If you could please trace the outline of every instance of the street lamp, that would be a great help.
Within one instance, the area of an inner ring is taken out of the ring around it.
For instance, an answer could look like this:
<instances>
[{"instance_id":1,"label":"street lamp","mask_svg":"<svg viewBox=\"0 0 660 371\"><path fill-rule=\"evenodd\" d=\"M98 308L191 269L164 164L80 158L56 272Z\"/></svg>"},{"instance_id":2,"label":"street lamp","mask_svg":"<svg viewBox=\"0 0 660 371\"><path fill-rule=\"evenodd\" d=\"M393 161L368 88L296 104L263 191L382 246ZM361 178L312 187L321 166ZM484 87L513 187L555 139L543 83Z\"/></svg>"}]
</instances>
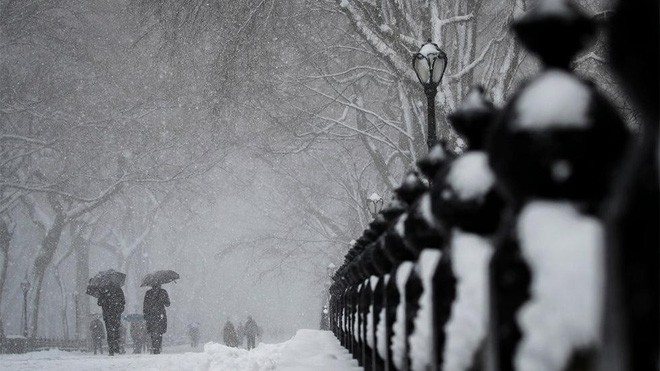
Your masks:
<instances>
[{"instance_id":1,"label":"street lamp","mask_svg":"<svg viewBox=\"0 0 660 371\"><path fill-rule=\"evenodd\" d=\"M24 297L24 301L23 316L24 318L23 335L26 339L28 336L28 326L27 305L27 295L30 289L31 285L27 280L27 276L25 281L20 283L20 286L23 292Z\"/></svg>"},{"instance_id":2,"label":"street lamp","mask_svg":"<svg viewBox=\"0 0 660 371\"><path fill-rule=\"evenodd\" d=\"M374 192L368 197L367 201L367 205L372 217L375 218L377 213L381 210L383 206L383 202L384 202L381 196Z\"/></svg>"},{"instance_id":3,"label":"street lamp","mask_svg":"<svg viewBox=\"0 0 660 371\"><path fill-rule=\"evenodd\" d=\"M326 272L328 277L332 278L333 275L336 268L336 266L334 263L330 263L326 268Z\"/></svg>"},{"instance_id":4,"label":"street lamp","mask_svg":"<svg viewBox=\"0 0 660 371\"><path fill-rule=\"evenodd\" d=\"M429 151L437 141L436 136L435 109L435 97L437 92L437 88L444 74L447 64L447 56L445 52L440 49L438 45L432 42L429 38L426 43L422 45L418 52L413 55L413 68L420 82L424 88L424 91L427 97L427 143Z\"/></svg>"},{"instance_id":5,"label":"street lamp","mask_svg":"<svg viewBox=\"0 0 660 371\"><path fill-rule=\"evenodd\" d=\"M80 339L81 336L79 326L79 314L80 316L79 307L79 293L76 291L72 293L73 298L75 307L75 328L76 340Z\"/></svg>"}]
</instances>

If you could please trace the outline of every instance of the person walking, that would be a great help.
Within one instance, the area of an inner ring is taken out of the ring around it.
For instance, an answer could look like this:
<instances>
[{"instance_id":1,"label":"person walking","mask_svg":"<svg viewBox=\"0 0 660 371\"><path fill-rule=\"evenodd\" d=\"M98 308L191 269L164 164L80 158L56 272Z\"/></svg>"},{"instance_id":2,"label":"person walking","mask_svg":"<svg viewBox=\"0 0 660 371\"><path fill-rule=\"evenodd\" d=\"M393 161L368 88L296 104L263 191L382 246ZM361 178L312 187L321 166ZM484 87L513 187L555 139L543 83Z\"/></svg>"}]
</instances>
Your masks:
<instances>
[{"instance_id":1,"label":"person walking","mask_svg":"<svg viewBox=\"0 0 660 371\"><path fill-rule=\"evenodd\" d=\"M259 329L255 320L249 315L248 318L244 326L244 330L247 341L247 349L250 350L255 348L257 333L258 335Z\"/></svg>"},{"instance_id":2,"label":"person walking","mask_svg":"<svg viewBox=\"0 0 660 371\"><path fill-rule=\"evenodd\" d=\"M105 336L105 332L103 324L98 317L93 319L90 323L89 327L92 343L93 351L96 356L97 351L102 355L102 341Z\"/></svg>"},{"instance_id":3,"label":"person walking","mask_svg":"<svg viewBox=\"0 0 660 371\"><path fill-rule=\"evenodd\" d=\"M200 325L198 322L194 322L188 325L188 333L191 343L191 347L194 348L198 346L200 337Z\"/></svg>"},{"instance_id":4,"label":"person walking","mask_svg":"<svg viewBox=\"0 0 660 371\"><path fill-rule=\"evenodd\" d=\"M132 339L133 343L133 354L137 354L141 353L146 339L146 326L144 321L140 320L136 321L130 323L130 335Z\"/></svg>"},{"instance_id":5,"label":"person walking","mask_svg":"<svg viewBox=\"0 0 660 371\"><path fill-rule=\"evenodd\" d=\"M237 347L238 345L238 337L234 326L230 320L227 320L227 321L223 329L223 339L225 344L230 347Z\"/></svg>"},{"instance_id":6,"label":"person walking","mask_svg":"<svg viewBox=\"0 0 660 371\"><path fill-rule=\"evenodd\" d=\"M121 288L116 285L109 285L100 289L100 294L97 303L102 309L103 317L105 324L109 353L111 357L120 351L120 347L119 343L120 339L120 335L121 315L124 310L125 302L124 294Z\"/></svg>"},{"instance_id":7,"label":"person walking","mask_svg":"<svg viewBox=\"0 0 660 371\"><path fill-rule=\"evenodd\" d=\"M143 308L144 317L146 321L146 329L151 338L152 347L151 348L153 354L158 354L161 352L162 344L162 335L167 332L167 319L165 307L169 307L170 303L169 297L166 290L162 289L159 285L155 285L145 293Z\"/></svg>"}]
</instances>

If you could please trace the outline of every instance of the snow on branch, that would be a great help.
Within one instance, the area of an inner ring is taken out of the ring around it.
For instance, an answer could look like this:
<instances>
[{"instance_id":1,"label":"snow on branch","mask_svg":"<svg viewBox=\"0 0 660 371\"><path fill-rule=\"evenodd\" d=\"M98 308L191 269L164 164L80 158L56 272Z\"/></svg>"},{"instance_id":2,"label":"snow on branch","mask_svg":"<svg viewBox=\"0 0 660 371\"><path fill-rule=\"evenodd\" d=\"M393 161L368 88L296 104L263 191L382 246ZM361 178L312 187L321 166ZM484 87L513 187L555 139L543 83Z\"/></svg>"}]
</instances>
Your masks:
<instances>
[{"instance_id":1,"label":"snow on branch","mask_svg":"<svg viewBox=\"0 0 660 371\"><path fill-rule=\"evenodd\" d=\"M464 76L472 71L477 66L483 62L486 56L491 49L493 45L498 44L504 39L504 35L501 38L495 39L490 40L487 46L483 50L479 57L478 57L460 71L458 73L448 76L447 79L452 82L458 81Z\"/></svg>"},{"instance_id":2,"label":"snow on branch","mask_svg":"<svg viewBox=\"0 0 660 371\"><path fill-rule=\"evenodd\" d=\"M414 82L418 81L410 67L407 59L404 61L400 54L390 46L383 39L382 32L379 27L375 25L372 27L365 21L365 17L363 11L354 6L350 1L344 0L337 0L342 10L354 26L356 30L389 64L393 66L396 71L400 71L403 77L410 81Z\"/></svg>"},{"instance_id":3,"label":"snow on branch","mask_svg":"<svg viewBox=\"0 0 660 371\"><path fill-rule=\"evenodd\" d=\"M53 142L51 141L49 142L25 136L12 134L4 134L0 135L0 141L11 140L20 141L33 144L38 144L46 146L52 144Z\"/></svg>"},{"instance_id":4,"label":"snow on branch","mask_svg":"<svg viewBox=\"0 0 660 371\"><path fill-rule=\"evenodd\" d=\"M453 23L465 22L473 19L474 18L474 14L472 13L468 13L470 14L462 15L458 15L448 18L438 20L438 25L442 27Z\"/></svg>"},{"instance_id":5,"label":"snow on branch","mask_svg":"<svg viewBox=\"0 0 660 371\"><path fill-rule=\"evenodd\" d=\"M592 51L592 52L586 54L576 59L574 62L575 66L585 62L589 60L593 60L600 63L606 63L606 59L598 55Z\"/></svg>"}]
</instances>

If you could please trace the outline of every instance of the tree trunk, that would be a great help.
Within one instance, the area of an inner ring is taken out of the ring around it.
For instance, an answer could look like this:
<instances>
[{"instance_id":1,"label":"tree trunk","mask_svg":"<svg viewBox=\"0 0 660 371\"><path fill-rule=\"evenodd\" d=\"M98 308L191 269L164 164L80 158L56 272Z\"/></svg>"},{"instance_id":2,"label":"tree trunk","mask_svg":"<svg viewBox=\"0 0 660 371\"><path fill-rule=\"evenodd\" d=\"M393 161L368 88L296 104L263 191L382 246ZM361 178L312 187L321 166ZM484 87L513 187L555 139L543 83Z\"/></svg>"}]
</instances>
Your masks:
<instances>
[{"instance_id":1,"label":"tree trunk","mask_svg":"<svg viewBox=\"0 0 660 371\"><path fill-rule=\"evenodd\" d=\"M40 250L33 264L32 279L32 289L31 308L30 323L31 327L30 336L33 338L37 336L38 330L38 318L43 285L43 279L47 269L52 261L55 252L59 244L64 228L68 221L65 213L57 213L54 221L52 225L48 230L42 242Z\"/></svg>"},{"instance_id":2,"label":"tree trunk","mask_svg":"<svg viewBox=\"0 0 660 371\"><path fill-rule=\"evenodd\" d=\"M86 288L90 277L89 260L89 243L82 235L82 231L74 236L73 241L75 245L76 263L76 291L77 299L75 326L76 324L76 338L83 339L87 338L87 324L91 316L90 303L90 298L86 294Z\"/></svg>"},{"instance_id":3,"label":"tree trunk","mask_svg":"<svg viewBox=\"0 0 660 371\"><path fill-rule=\"evenodd\" d=\"M67 294L62 281L59 270L59 265L55 269L55 274L56 282L58 286L60 293L61 304L60 313L63 331L64 339L69 340L69 329L67 313L68 311L68 301Z\"/></svg>"}]
</instances>

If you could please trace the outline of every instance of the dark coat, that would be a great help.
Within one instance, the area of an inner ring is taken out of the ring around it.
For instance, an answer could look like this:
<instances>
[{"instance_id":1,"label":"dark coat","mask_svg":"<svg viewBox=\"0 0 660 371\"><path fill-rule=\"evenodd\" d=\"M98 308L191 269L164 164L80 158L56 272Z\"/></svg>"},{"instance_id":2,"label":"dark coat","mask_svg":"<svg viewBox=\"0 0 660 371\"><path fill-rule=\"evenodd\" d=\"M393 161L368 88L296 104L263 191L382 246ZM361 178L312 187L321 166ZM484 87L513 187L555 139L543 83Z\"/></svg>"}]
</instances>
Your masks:
<instances>
[{"instance_id":1,"label":"dark coat","mask_svg":"<svg viewBox=\"0 0 660 371\"><path fill-rule=\"evenodd\" d=\"M224 327L223 332L223 339L226 345L230 347L237 347L238 345L238 338L234 325L229 321L227 321Z\"/></svg>"},{"instance_id":2,"label":"dark coat","mask_svg":"<svg viewBox=\"0 0 660 371\"><path fill-rule=\"evenodd\" d=\"M111 317L115 317L120 315L124 311L125 303L125 299L124 294L121 288L117 286L108 286L101 289L99 297L97 303L102 309L104 318Z\"/></svg>"},{"instance_id":3,"label":"dark coat","mask_svg":"<svg viewBox=\"0 0 660 371\"><path fill-rule=\"evenodd\" d=\"M146 292L144 300L143 311L148 333L157 333L162 334L167 331L167 319L165 307L170 305L169 297L165 289L154 287Z\"/></svg>"},{"instance_id":4,"label":"dark coat","mask_svg":"<svg viewBox=\"0 0 660 371\"><path fill-rule=\"evenodd\" d=\"M258 327L256 323L253 318L249 317L247 321L244 329L246 336L251 337L256 337L258 333Z\"/></svg>"},{"instance_id":5,"label":"dark coat","mask_svg":"<svg viewBox=\"0 0 660 371\"><path fill-rule=\"evenodd\" d=\"M105 333L104 326L100 319L96 318L90 322L90 326L89 327L92 339L96 339L99 340L105 338Z\"/></svg>"}]
</instances>

